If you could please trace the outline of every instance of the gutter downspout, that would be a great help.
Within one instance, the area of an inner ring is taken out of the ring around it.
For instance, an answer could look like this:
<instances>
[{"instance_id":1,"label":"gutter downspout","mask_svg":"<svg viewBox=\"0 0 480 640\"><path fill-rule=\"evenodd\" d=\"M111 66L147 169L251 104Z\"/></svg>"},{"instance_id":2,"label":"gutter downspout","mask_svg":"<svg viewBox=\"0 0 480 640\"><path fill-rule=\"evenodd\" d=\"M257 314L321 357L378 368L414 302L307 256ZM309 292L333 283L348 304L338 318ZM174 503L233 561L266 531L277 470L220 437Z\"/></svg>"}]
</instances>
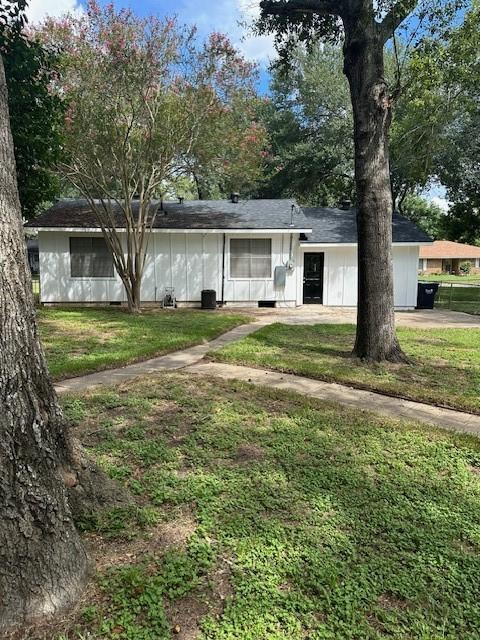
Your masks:
<instances>
[{"instance_id":1,"label":"gutter downspout","mask_svg":"<svg viewBox=\"0 0 480 640\"><path fill-rule=\"evenodd\" d=\"M222 261L222 274L221 297L221 305L224 306L225 304L224 296L225 288L225 270L226 248L226 235L224 232L223 236L223 240Z\"/></svg>"}]
</instances>

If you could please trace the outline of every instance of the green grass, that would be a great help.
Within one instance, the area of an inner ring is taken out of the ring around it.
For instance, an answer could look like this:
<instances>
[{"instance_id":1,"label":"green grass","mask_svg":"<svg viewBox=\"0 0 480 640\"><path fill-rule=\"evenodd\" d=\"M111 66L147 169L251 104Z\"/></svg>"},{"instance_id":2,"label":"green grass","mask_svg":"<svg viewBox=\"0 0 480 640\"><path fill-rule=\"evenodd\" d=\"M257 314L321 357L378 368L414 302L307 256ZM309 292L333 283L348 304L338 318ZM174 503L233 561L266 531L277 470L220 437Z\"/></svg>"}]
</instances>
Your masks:
<instances>
[{"instance_id":1,"label":"green grass","mask_svg":"<svg viewBox=\"0 0 480 640\"><path fill-rule=\"evenodd\" d=\"M324 325L306 326L274 324L266 327L237 342L211 354L211 358L231 363L263 367L328 381L334 381L358 387L480 413L480 329L426 329L398 328L398 334L402 348L412 359L412 364L365 364L351 357L355 330L354 325Z\"/></svg>"},{"instance_id":2,"label":"green grass","mask_svg":"<svg viewBox=\"0 0 480 640\"><path fill-rule=\"evenodd\" d=\"M102 567L79 613L62 628L62 639L163 640L176 637L173 627L200 629L202 640L377 640L391 638L406 640L475 639L480 627L478 579L480 572L480 441L437 430L344 409L284 392L274 392L242 383L168 374L79 398L65 399L65 409L90 454L114 476L136 496L137 504L128 509L97 515L84 525L85 536ZM182 540L173 544L164 538L168 526L170 531L187 531ZM52 630L44 637L59 638Z\"/></svg>"},{"instance_id":3,"label":"green grass","mask_svg":"<svg viewBox=\"0 0 480 640\"><path fill-rule=\"evenodd\" d=\"M419 281L446 282L450 283L450 282L462 284L472 283L473 284L480 284L480 274L457 275L451 274L419 274Z\"/></svg>"},{"instance_id":4,"label":"green grass","mask_svg":"<svg viewBox=\"0 0 480 640\"><path fill-rule=\"evenodd\" d=\"M45 349L50 371L55 379L81 375L88 372L116 367L207 341L236 326L249 321L248 317L220 312L206 312L187 310L165 311L146 311L140 316L128 314L124 309L104 309L84 308L76 309L54 308L43 308L38 311L41 337Z\"/></svg>"}]
</instances>

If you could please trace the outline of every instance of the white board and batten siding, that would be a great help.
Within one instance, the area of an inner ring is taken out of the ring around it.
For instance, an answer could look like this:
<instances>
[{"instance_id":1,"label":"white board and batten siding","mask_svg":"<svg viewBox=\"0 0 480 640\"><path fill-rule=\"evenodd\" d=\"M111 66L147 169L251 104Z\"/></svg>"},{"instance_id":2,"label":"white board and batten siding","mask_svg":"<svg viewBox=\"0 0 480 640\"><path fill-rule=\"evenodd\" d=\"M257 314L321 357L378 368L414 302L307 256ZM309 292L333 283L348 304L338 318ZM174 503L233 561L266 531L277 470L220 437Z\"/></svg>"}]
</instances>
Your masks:
<instances>
[{"instance_id":1,"label":"white board and batten siding","mask_svg":"<svg viewBox=\"0 0 480 640\"><path fill-rule=\"evenodd\" d=\"M41 301L47 303L81 303L104 302L122 302L126 299L123 285L117 273L111 278L72 278L70 270L70 237L81 237L87 235L83 233L54 231L40 231L38 232L39 246L40 282ZM101 234L88 233L89 236L101 236Z\"/></svg>"},{"instance_id":2,"label":"white board and batten siding","mask_svg":"<svg viewBox=\"0 0 480 640\"><path fill-rule=\"evenodd\" d=\"M256 303L260 300L277 300L277 306L293 306L303 304L303 264L305 252L324 252L324 281L323 304L330 306L357 306L357 250L355 245L321 245L311 246L299 245L298 233L275 233L269 234L225 233L225 266L224 299L228 304ZM217 293L217 300L221 300L222 290L223 233L166 233L158 232L151 235L142 286L142 301L147 302L160 302L166 287L174 287L179 303L199 303L202 289L214 289ZM41 301L47 303L93 303L126 302L126 297L122 283L116 271L113 278L72 278L70 274L70 237L86 235L81 232L47 231L39 230ZM230 273L230 238L262 238L271 238L272 256L270 278L233 278ZM414 308L416 304L419 245L393 245L394 285L394 300L396 308ZM295 268L287 272L286 286L280 290L274 287L274 268L286 264L291 257ZM88 235L102 235L89 232Z\"/></svg>"},{"instance_id":3,"label":"white board and batten siding","mask_svg":"<svg viewBox=\"0 0 480 640\"><path fill-rule=\"evenodd\" d=\"M159 302L162 298L166 287L174 287L177 300L182 303L199 303L202 289L215 289L219 301L222 294L223 253L224 233L166 233L156 232L150 238L142 286L142 301L147 302ZM238 304L256 302L260 300L277 300L279 304L296 305L298 297L297 284L294 271L288 274L285 288L276 291L274 284L274 268L286 264L290 256L290 233L262 234L237 233L233 235L225 234L225 269L224 298L226 302ZM45 303L92 303L125 302L126 298L121 281L116 271L113 278L72 278L70 274L70 237L86 235L80 232L46 231L39 230L41 300ZM272 254L272 266L270 278L233 278L230 274L230 238L271 238ZM298 234L293 234L292 243L293 258L296 263L298 247ZM89 232L90 236L102 234Z\"/></svg>"},{"instance_id":4,"label":"white board and batten siding","mask_svg":"<svg viewBox=\"0 0 480 640\"><path fill-rule=\"evenodd\" d=\"M305 252L324 252L324 279L323 304L327 306L348 306L355 307L357 303L357 290L358 280L357 273L357 249L355 245L322 246L310 247L303 245L300 249L300 257L297 278L297 284L299 291L299 303L301 303L301 294L303 282L303 257ZM394 276L394 303L396 308L407 308L411 309L416 306L417 294L419 245L396 244L392 247Z\"/></svg>"}]
</instances>

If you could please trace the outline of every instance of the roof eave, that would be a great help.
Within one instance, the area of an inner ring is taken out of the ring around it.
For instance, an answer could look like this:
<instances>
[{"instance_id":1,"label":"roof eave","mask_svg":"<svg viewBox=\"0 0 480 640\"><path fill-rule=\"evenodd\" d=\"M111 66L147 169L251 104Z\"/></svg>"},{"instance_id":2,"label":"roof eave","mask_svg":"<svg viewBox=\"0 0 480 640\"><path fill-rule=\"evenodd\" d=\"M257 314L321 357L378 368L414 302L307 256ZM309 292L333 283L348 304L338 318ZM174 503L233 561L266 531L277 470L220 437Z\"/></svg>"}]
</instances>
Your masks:
<instances>
[{"instance_id":1,"label":"roof eave","mask_svg":"<svg viewBox=\"0 0 480 640\"><path fill-rule=\"evenodd\" d=\"M298 234L303 233L307 234L312 232L312 228L294 227L286 226L288 227L260 228L245 227L239 228L153 228L151 233L227 233L231 234L244 233L250 233L254 234L261 233L270 233L274 234L287 233L293 233ZM102 233L101 228L97 227L83 228L85 227L45 227L40 226L36 227L27 227L33 231L75 233ZM125 231L125 227L116 227L119 232Z\"/></svg>"},{"instance_id":2,"label":"roof eave","mask_svg":"<svg viewBox=\"0 0 480 640\"><path fill-rule=\"evenodd\" d=\"M300 244L301 247L326 247L324 248L333 247L356 247L359 242L322 242L324 243L316 242L311 242L301 241ZM392 242L392 246L414 246L425 245L427 246L433 244L429 241L407 240L409 241L396 241Z\"/></svg>"}]
</instances>

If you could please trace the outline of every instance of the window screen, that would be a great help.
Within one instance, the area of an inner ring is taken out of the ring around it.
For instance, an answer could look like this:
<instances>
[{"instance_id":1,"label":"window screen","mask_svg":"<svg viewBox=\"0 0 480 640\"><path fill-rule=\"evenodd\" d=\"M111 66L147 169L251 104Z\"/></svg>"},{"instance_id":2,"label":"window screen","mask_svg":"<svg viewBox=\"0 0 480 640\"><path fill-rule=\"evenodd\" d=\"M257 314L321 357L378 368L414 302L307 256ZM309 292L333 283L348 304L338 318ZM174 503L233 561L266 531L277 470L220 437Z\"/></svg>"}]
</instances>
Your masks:
<instances>
[{"instance_id":1,"label":"window screen","mask_svg":"<svg viewBox=\"0 0 480 640\"><path fill-rule=\"evenodd\" d=\"M113 260L103 237L70 237L70 255L71 277L114 277L114 271Z\"/></svg>"},{"instance_id":2,"label":"window screen","mask_svg":"<svg viewBox=\"0 0 480 640\"><path fill-rule=\"evenodd\" d=\"M234 278L271 278L271 239L230 239L230 275Z\"/></svg>"}]
</instances>

